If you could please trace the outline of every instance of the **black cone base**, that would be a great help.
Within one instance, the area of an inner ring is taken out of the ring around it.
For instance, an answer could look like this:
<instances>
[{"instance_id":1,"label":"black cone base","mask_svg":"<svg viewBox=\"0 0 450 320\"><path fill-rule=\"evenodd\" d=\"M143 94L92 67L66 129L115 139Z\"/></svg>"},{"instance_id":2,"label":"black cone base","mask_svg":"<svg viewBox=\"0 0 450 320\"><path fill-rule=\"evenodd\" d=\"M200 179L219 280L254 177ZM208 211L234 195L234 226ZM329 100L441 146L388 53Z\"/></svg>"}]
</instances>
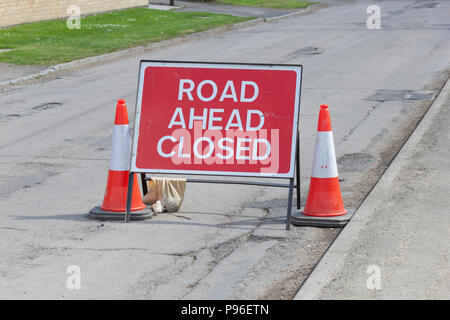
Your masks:
<instances>
[{"instance_id":1,"label":"black cone base","mask_svg":"<svg viewBox=\"0 0 450 320\"><path fill-rule=\"evenodd\" d=\"M347 210L348 212L344 215L332 217L318 217L305 215L302 213L303 207L302 209L294 212L291 218L291 223L296 226L324 227L329 228L341 228L345 226L350 220L353 216L356 210Z\"/></svg>"},{"instance_id":2,"label":"black cone base","mask_svg":"<svg viewBox=\"0 0 450 320\"><path fill-rule=\"evenodd\" d=\"M120 212L115 212L102 210L99 206L95 207L89 212L88 217L93 219L105 221L106 220L125 220L126 211ZM147 208L137 211L131 211L130 216L131 221L137 221L141 220L150 219L153 214L151 210Z\"/></svg>"}]
</instances>

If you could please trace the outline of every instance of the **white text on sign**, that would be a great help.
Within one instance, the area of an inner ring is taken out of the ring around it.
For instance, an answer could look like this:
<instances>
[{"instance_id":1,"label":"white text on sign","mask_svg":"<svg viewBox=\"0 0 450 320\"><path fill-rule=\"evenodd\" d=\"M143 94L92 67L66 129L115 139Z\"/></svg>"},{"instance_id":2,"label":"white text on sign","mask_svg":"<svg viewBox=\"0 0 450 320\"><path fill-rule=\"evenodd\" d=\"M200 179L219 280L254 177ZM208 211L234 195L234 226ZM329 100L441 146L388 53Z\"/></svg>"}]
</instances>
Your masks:
<instances>
[{"instance_id":1,"label":"white text on sign","mask_svg":"<svg viewBox=\"0 0 450 320\"><path fill-rule=\"evenodd\" d=\"M157 145L157 153L164 158L191 159L192 153L196 159L206 159L212 157L219 160L227 160L232 159L239 160L262 161L268 159L272 150L271 144L267 138L267 132L258 132L263 128L265 119L262 111L255 109L247 109L245 112L233 107L230 115L225 118L225 108L198 108L190 107L188 112L184 111L182 107L176 107L167 128L177 130L177 134L167 135L160 138ZM192 79L179 79L178 101L198 101L209 102L215 100L222 102L226 99L230 99L234 102L245 103L252 103L258 98L259 86L253 81L240 81L240 92L239 96L233 81L227 81L224 87L220 90L215 82L211 80L204 80L196 84ZM193 129L208 130L206 134L194 134L194 139L189 131ZM221 133L222 129L226 131L225 138ZM197 127L201 122L201 129ZM179 129L184 129L181 133Z\"/></svg>"}]
</instances>

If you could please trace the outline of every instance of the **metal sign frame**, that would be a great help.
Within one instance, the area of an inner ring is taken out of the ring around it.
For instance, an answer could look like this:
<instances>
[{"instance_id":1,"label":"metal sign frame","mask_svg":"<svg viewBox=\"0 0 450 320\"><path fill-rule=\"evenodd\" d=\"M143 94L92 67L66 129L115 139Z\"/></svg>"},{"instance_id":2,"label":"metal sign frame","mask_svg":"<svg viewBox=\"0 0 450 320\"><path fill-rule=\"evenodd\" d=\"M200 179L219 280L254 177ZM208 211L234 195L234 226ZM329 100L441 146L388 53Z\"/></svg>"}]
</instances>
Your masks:
<instances>
[{"instance_id":1,"label":"metal sign frame","mask_svg":"<svg viewBox=\"0 0 450 320\"><path fill-rule=\"evenodd\" d=\"M209 179L186 179L190 183L209 183L232 184L241 184L274 187L284 187L289 188L286 226L286 230L290 230L290 223L292 207L293 193L293 189L296 188L297 202L297 209L300 209L301 200L300 183L300 146L299 127L300 105L303 65L273 64L239 63L209 62L165 61L155 60L141 60L140 64L133 131L132 138L133 136L129 175L127 192L126 213L124 222L129 222L131 216L132 188L134 181L134 173L140 173L144 196L147 192L147 187L146 182L152 178L146 177L146 173L167 174L173 174L196 175L245 177L266 178L289 179L289 184L263 182ZM249 69L286 70L293 70L289 68L295 68L299 69L299 82L296 86L296 106L294 113L291 154L289 173L280 175L274 174L255 174L226 172L228 173L207 171L157 170L143 170L135 166L137 147L137 137L139 129L140 111L142 99L143 81L140 80L143 73L143 63L151 63L154 65L162 66L177 65L181 66L204 67L218 66L224 68L238 69L241 67Z\"/></svg>"}]
</instances>

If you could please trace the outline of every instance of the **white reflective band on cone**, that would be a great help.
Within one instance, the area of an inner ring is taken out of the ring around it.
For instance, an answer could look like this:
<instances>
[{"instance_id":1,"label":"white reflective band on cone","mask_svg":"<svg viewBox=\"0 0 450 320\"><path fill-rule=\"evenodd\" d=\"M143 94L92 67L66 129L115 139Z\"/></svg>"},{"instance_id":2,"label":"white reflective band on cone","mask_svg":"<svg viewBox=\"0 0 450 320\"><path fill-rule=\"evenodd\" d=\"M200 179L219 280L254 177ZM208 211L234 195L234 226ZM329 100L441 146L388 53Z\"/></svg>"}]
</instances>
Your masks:
<instances>
[{"instance_id":1,"label":"white reflective band on cone","mask_svg":"<svg viewBox=\"0 0 450 320\"><path fill-rule=\"evenodd\" d=\"M130 164L131 142L131 132L128 125L115 125L113 133L111 154L110 159L110 164L109 169L116 171L128 171Z\"/></svg>"},{"instance_id":2,"label":"white reflective band on cone","mask_svg":"<svg viewBox=\"0 0 450 320\"><path fill-rule=\"evenodd\" d=\"M338 177L338 174L336 161L334 144L333 135L331 131L318 131L317 133L315 149L314 160L312 172L312 177L317 178L331 178Z\"/></svg>"}]
</instances>

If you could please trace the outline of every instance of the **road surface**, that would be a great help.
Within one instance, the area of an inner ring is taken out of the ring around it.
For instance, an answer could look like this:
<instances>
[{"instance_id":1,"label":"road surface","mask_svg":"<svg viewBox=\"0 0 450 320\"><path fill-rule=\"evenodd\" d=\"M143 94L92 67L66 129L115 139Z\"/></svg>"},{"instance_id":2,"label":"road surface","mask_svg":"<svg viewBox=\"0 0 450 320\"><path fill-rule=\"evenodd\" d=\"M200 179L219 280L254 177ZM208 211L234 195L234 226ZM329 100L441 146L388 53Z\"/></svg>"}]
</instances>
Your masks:
<instances>
[{"instance_id":1,"label":"road surface","mask_svg":"<svg viewBox=\"0 0 450 320\"><path fill-rule=\"evenodd\" d=\"M450 81L448 81L418 126L405 144L375 187L359 208L358 213L339 235L302 286L294 299L377 299L442 300L450 298L450 222L447 209L450 204L448 195L450 191L449 174L450 142L448 138L450 134Z\"/></svg>"}]
</instances>

